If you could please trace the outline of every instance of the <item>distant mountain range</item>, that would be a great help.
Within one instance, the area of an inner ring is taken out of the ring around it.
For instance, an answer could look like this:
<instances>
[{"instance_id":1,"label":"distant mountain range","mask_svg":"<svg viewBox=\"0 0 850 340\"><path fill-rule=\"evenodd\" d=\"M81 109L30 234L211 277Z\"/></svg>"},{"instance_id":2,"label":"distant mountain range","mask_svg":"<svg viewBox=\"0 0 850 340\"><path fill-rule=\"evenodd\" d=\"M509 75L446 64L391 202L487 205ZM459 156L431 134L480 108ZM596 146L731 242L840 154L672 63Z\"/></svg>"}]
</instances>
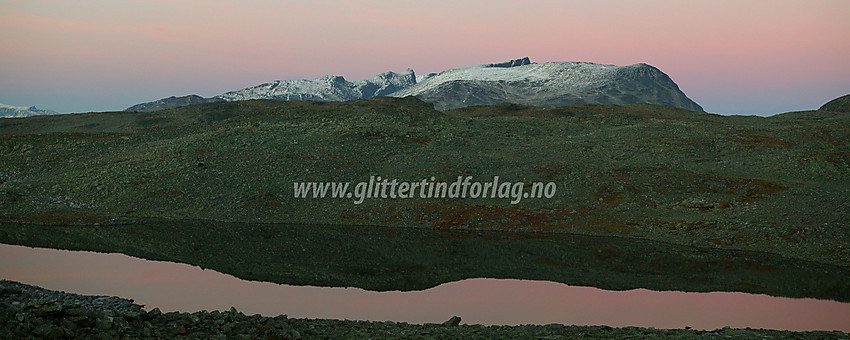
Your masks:
<instances>
[{"instance_id":1,"label":"distant mountain range","mask_svg":"<svg viewBox=\"0 0 850 340\"><path fill-rule=\"evenodd\" d=\"M304 80L280 80L226 93L209 98L205 98L195 95L165 98L152 102L138 104L126 109L125 111L152 111L208 102L245 100L256 99L328 101L344 101L390 95L400 90L411 86L416 83L415 73L411 68L402 73L388 72L380 74L369 80L348 81L343 76L326 76L314 79Z\"/></svg>"},{"instance_id":2,"label":"distant mountain range","mask_svg":"<svg viewBox=\"0 0 850 340\"><path fill-rule=\"evenodd\" d=\"M229 92L207 98L196 95L174 96L131 106L124 111L147 112L211 102L263 99L308 101L345 101L385 96L392 97L414 96L433 105L438 111L471 106L511 103L547 107L556 107L574 104L612 104L621 105L639 103L657 104L704 112L702 107L686 96L669 76L653 66L642 63L625 66L606 65L587 62L550 62L538 64L526 57L508 61L447 70L439 73L416 75L411 68L401 72L385 72L367 80L348 81L342 76L326 76L314 79L280 80ZM0 104L0 117L25 117L37 115L57 114L58 112L30 107L19 107ZM820 110L835 111L847 110L850 94L825 104Z\"/></svg>"},{"instance_id":3,"label":"distant mountain range","mask_svg":"<svg viewBox=\"0 0 850 340\"><path fill-rule=\"evenodd\" d=\"M508 103L553 107L579 103L610 104L622 104L643 103L665 105L703 112L702 108L686 96L668 76L656 68L646 64L623 66L606 65L584 62L553 62L538 64L526 57L500 63L486 64L417 76L411 68L401 73L387 72L368 80L349 81L340 76L327 76L306 80L279 80L207 98L194 95L179 97L171 97L132 106L125 111L151 111L207 102L259 99L333 101L344 101L382 96L402 97L414 96L431 103L440 111L467 106Z\"/></svg>"},{"instance_id":4,"label":"distant mountain range","mask_svg":"<svg viewBox=\"0 0 850 340\"><path fill-rule=\"evenodd\" d=\"M33 116L40 115L49 115L58 114L58 112L50 110L39 109L34 106L26 107L22 107L0 104L0 118L17 118Z\"/></svg>"}]
</instances>

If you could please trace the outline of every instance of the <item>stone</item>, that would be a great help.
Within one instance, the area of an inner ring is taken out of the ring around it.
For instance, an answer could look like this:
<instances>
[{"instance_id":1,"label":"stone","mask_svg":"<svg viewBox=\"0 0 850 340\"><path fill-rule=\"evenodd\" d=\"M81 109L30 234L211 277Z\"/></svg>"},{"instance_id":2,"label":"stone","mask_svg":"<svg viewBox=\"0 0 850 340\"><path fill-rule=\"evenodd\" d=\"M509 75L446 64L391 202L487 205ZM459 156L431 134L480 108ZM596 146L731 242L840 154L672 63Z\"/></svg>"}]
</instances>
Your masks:
<instances>
[{"instance_id":1,"label":"stone","mask_svg":"<svg viewBox=\"0 0 850 340\"><path fill-rule=\"evenodd\" d=\"M445 321L442 325L448 327L452 327L460 325L461 319L459 316L454 316L449 319L450 320Z\"/></svg>"},{"instance_id":2,"label":"stone","mask_svg":"<svg viewBox=\"0 0 850 340\"><path fill-rule=\"evenodd\" d=\"M38 326L32 330L32 334L45 338L58 338L63 337L64 331L60 328L48 323L45 323Z\"/></svg>"},{"instance_id":3,"label":"stone","mask_svg":"<svg viewBox=\"0 0 850 340\"><path fill-rule=\"evenodd\" d=\"M56 315L62 313L62 307L58 305L50 305L48 306L44 306L37 308L33 311L36 315L43 316L47 316Z\"/></svg>"}]
</instances>

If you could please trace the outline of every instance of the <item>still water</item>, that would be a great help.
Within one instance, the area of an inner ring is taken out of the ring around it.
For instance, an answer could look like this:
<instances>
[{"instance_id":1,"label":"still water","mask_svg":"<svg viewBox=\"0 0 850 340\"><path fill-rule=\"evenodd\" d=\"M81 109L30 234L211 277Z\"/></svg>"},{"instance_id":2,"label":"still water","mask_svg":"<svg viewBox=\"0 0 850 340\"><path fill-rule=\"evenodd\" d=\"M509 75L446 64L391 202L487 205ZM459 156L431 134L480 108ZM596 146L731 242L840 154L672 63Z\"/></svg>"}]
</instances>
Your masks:
<instances>
[{"instance_id":1,"label":"still water","mask_svg":"<svg viewBox=\"0 0 850 340\"><path fill-rule=\"evenodd\" d=\"M811 299L796 299L744 293L715 292L707 293L659 292L647 290L611 291L588 287L576 287L554 282L504 279L470 279L448 283L427 290L407 292L374 292L356 288L334 288L284 285L238 279L233 276L185 264L145 260L124 255L37 248L0 244L0 277L46 288L88 295L106 295L130 298L150 309L157 307L164 311L226 310L233 306L245 314L286 315L290 317L404 321L413 323L442 322L454 315L461 316L465 324L541 324L556 323L576 325L639 326L644 327L714 329L726 326L794 330L835 330L850 331L850 303Z\"/></svg>"}]
</instances>

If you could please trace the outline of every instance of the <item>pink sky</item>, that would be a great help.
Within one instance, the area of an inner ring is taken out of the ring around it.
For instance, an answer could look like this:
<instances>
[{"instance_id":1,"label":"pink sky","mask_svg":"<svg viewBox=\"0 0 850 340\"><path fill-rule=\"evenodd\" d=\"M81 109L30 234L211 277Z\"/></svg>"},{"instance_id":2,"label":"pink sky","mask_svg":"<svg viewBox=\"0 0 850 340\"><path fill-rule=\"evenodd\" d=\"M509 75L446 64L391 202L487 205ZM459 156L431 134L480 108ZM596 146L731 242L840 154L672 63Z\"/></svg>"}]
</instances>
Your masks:
<instances>
[{"instance_id":1,"label":"pink sky","mask_svg":"<svg viewBox=\"0 0 850 340\"><path fill-rule=\"evenodd\" d=\"M379 72L413 69L419 74L528 56L534 61L588 61L621 65L643 62L654 65L672 77L687 95L712 113L768 114L814 108L850 90L850 1L790 1L786 0L742 1L416 1L315 1L285 2L265 0L231 1L216 0L72 1L3 1L0 9L0 103L42 107L65 112L119 110L140 102L176 95L195 94L210 96L278 79L312 78L330 74L353 80L370 78Z\"/></svg>"}]
</instances>

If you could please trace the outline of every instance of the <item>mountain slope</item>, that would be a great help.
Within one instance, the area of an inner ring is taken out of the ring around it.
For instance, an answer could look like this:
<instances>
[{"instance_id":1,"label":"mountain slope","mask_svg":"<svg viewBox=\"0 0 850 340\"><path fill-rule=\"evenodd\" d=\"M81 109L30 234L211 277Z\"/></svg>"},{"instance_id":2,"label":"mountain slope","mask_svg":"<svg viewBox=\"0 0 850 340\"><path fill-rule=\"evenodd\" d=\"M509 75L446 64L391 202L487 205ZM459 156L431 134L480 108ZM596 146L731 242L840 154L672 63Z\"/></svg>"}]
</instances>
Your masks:
<instances>
[{"instance_id":1,"label":"mountain slope","mask_svg":"<svg viewBox=\"0 0 850 340\"><path fill-rule=\"evenodd\" d=\"M173 96L161 99L156 101L138 104L125 109L125 111L138 112L145 112L161 110L197 104L221 101L220 99L212 98L206 98L196 95L188 95L179 97Z\"/></svg>"},{"instance_id":2,"label":"mountain slope","mask_svg":"<svg viewBox=\"0 0 850 340\"><path fill-rule=\"evenodd\" d=\"M425 101L434 103L438 111L476 105L507 103L555 107L578 103L619 104L646 103L672 106L702 112L702 108L686 96L668 76L656 68L646 64L638 64L627 66L606 65L583 62L553 62L540 64L532 63L528 57L505 62L448 70L424 79L415 85L392 94L397 97L415 96Z\"/></svg>"},{"instance_id":3,"label":"mountain slope","mask_svg":"<svg viewBox=\"0 0 850 340\"><path fill-rule=\"evenodd\" d=\"M26 107L22 107L0 104L0 118L19 118L40 115L54 115L59 113L51 110L39 109L34 106Z\"/></svg>"},{"instance_id":4,"label":"mountain slope","mask_svg":"<svg viewBox=\"0 0 850 340\"><path fill-rule=\"evenodd\" d=\"M832 100L822 106L817 110L821 111L846 112L850 112L850 94L837 98Z\"/></svg>"}]
</instances>

